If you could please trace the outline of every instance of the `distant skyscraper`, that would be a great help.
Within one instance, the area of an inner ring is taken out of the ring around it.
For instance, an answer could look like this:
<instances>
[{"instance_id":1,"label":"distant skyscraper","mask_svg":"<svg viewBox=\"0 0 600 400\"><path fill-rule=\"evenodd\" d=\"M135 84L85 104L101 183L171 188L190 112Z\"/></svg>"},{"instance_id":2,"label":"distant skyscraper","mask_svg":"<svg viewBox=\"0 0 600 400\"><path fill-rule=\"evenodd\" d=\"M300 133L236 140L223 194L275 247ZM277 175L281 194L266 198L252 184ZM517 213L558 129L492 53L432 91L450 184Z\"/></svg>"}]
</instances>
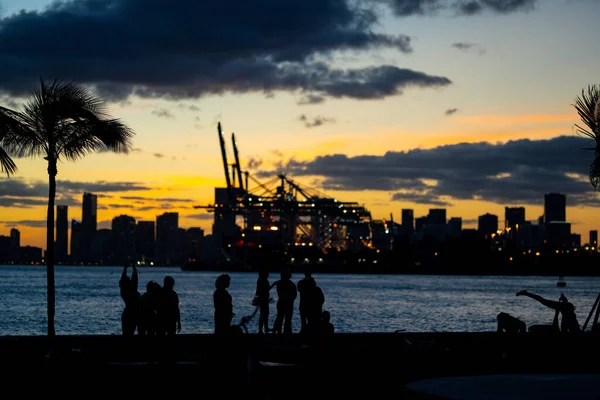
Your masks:
<instances>
[{"instance_id":1,"label":"distant skyscraper","mask_svg":"<svg viewBox=\"0 0 600 400\"><path fill-rule=\"evenodd\" d=\"M158 263L163 263L170 264L176 261L182 261L175 259L176 248L178 247L177 239L179 235L178 226L178 212L168 212L156 217L156 255ZM183 243L181 243L182 249L183 247Z\"/></svg>"},{"instance_id":2,"label":"distant skyscraper","mask_svg":"<svg viewBox=\"0 0 600 400\"><path fill-rule=\"evenodd\" d=\"M59 262L63 262L67 261L68 257L68 205L57 205L56 208L57 209L56 216L56 235L55 256L55 260Z\"/></svg>"},{"instance_id":3,"label":"distant skyscraper","mask_svg":"<svg viewBox=\"0 0 600 400\"><path fill-rule=\"evenodd\" d=\"M77 263L81 261L81 246L82 224L77 221L73 219L71 222L71 239L70 243L71 255L71 262Z\"/></svg>"},{"instance_id":4,"label":"distant skyscraper","mask_svg":"<svg viewBox=\"0 0 600 400\"><path fill-rule=\"evenodd\" d=\"M125 215L121 215L112 219L112 227L111 225L114 241L115 239L115 247L114 251L115 257L114 261L120 264L134 261L135 255L135 240L136 222L133 217Z\"/></svg>"},{"instance_id":5,"label":"distant skyscraper","mask_svg":"<svg viewBox=\"0 0 600 400\"><path fill-rule=\"evenodd\" d=\"M415 231L418 232L422 232L424 226L428 224L428 218L427 216L423 216L415 219Z\"/></svg>"},{"instance_id":6,"label":"distant skyscraper","mask_svg":"<svg viewBox=\"0 0 600 400\"><path fill-rule=\"evenodd\" d=\"M19 261L20 257L20 232L17 228L12 228L10 232L10 256L11 260L15 261Z\"/></svg>"},{"instance_id":7,"label":"distant skyscraper","mask_svg":"<svg viewBox=\"0 0 600 400\"><path fill-rule=\"evenodd\" d=\"M544 223L555 222L566 222L566 195L558 193L549 193L544 196Z\"/></svg>"},{"instance_id":8,"label":"distant skyscraper","mask_svg":"<svg viewBox=\"0 0 600 400\"><path fill-rule=\"evenodd\" d=\"M511 228L511 230L515 229L516 225L523 226L526 220L525 213L525 207L505 207L505 228Z\"/></svg>"},{"instance_id":9,"label":"distant skyscraper","mask_svg":"<svg viewBox=\"0 0 600 400\"><path fill-rule=\"evenodd\" d=\"M80 262L99 261L91 259L91 244L95 233L97 229L97 195L85 192L83 196L82 209L81 234L80 249Z\"/></svg>"},{"instance_id":10,"label":"distant skyscraper","mask_svg":"<svg viewBox=\"0 0 600 400\"><path fill-rule=\"evenodd\" d=\"M414 211L411 209L402 209L401 219L402 229L402 233L409 236L413 234L414 230Z\"/></svg>"},{"instance_id":11,"label":"distant skyscraper","mask_svg":"<svg viewBox=\"0 0 600 400\"><path fill-rule=\"evenodd\" d=\"M489 234L496 233L498 229L498 216L491 214L487 213L478 217L478 231L485 234Z\"/></svg>"},{"instance_id":12,"label":"distant skyscraper","mask_svg":"<svg viewBox=\"0 0 600 400\"><path fill-rule=\"evenodd\" d=\"M458 217L452 217L448 222L449 228L449 232L451 236L456 237L460 236L460 235L462 231L462 218Z\"/></svg>"},{"instance_id":13,"label":"distant skyscraper","mask_svg":"<svg viewBox=\"0 0 600 400\"><path fill-rule=\"evenodd\" d=\"M138 221L136 226L135 239L135 244L136 254L138 258L142 258L145 260L154 260L155 244L155 221Z\"/></svg>"},{"instance_id":14,"label":"distant skyscraper","mask_svg":"<svg viewBox=\"0 0 600 400\"><path fill-rule=\"evenodd\" d=\"M429 210L428 219L428 224L437 225L444 225L447 223L446 218L446 209L431 209Z\"/></svg>"},{"instance_id":15,"label":"distant skyscraper","mask_svg":"<svg viewBox=\"0 0 600 400\"><path fill-rule=\"evenodd\" d=\"M598 231L596 230L590 230L589 235L589 245L592 246L597 247L598 245Z\"/></svg>"}]
</instances>

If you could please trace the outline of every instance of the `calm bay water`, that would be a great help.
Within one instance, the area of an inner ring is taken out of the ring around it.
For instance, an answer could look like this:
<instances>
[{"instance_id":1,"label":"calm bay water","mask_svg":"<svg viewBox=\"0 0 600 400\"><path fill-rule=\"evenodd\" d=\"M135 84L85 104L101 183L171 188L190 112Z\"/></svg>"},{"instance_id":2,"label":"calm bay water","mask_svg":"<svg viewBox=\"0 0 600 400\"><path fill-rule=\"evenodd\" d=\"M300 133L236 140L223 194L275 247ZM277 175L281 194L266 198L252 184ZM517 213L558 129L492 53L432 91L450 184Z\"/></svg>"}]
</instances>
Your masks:
<instances>
[{"instance_id":1,"label":"calm bay water","mask_svg":"<svg viewBox=\"0 0 600 400\"><path fill-rule=\"evenodd\" d=\"M514 296L518 290L526 289L551 299L557 299L562 291L577 307L578 321L583 325L600 290L600 277L567 277L567 288L557 288L556 277L447 276L321 274L313 275L325 294L325 309L329 310L337 332L392 332L399 329L416 332L469 331L473 332L492 331L496 329L496 316L501 310L522 319L528 325L553 322L553 311L528 298ZM118 285L122 267L60 267L56 268L56 331L58 335L77 334L115 335L121 333L120 318L123 307ZM45 335L47 326L46 311L46 279L45 266L0 266L0 335ZM217 272L185 272L177 268L140 268L140 294L145 290L145 285L150 279L162 283L165 274L174 277L182 314L182 333L212 333L214 329L212 295ZM251 302L254 295L257 273L230 273L232 280L229 292L233 295L235 317L234 322L255 310ZM294 318L294 332L299 329L300 324L296 306ZM256 332L258 318L254 317L249 326L251 332ZM275 304L271 304L270 326L275 318ZM277 274L270 274L270 283L279 278ZM303 277L296 273L292 278L295 283Z\"/></svg>"}]
</instances>

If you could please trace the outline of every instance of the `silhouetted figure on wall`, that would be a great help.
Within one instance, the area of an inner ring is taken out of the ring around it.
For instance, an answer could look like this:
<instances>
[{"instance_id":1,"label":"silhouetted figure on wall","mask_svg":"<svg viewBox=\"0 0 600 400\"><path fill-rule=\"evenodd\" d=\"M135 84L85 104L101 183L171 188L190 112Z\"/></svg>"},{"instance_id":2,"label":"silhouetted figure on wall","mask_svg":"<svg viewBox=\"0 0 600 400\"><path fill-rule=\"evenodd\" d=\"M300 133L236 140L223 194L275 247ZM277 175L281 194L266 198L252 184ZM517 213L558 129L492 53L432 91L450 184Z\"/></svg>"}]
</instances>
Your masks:
<instances>
[{"instance_id":1,"label":"silhouetted figure on wall","mask_svg":"<svg viewBox=\"0 0 600 400\"><path fill-rule=\"evenodd\" d=\"M221 274L216 280L215 285L216 289L213 294L214 309L215 334L220 336L227 335L230 333L231 322L233 317L233 311L232 298L227 289L230 285L231 277L227 274Z\"/></svg>"},{"instance_id":2,"label":"silhouetted figure on wall","mask_svg":"<svg viewBox=\"0 0 600 400\"><path fill-rule=\"evenodd\" d=\"M301 327L300 331L301 333L305 332L308 322L307 310L306 301L308 286L314 284L314 279L312 278L312 274L308 269L304 273L304 278L299 281L297 285L297 290L299 294L299 311L301 323Z\"/></svg>"},{"instance_id":3,"label":"silhouetted figure on wall","mask_svg":"<svg viewBox=\"0 0 600 400\"><path fill-rule=\"evenodd\" d=\"M173 335L181 331L181 321L178 295L174 290L175 280L170 276L165 276L162 290L160 293L159 301L157 307L157 315L159 323L160 334Z\"/></svg>"},{"instance_id":4,"label":"silhouetted figure on wall","mask_svg":"<svg viewBox=\"0 0 600 400\"><path fill-rule=\"evenodd\" d=\"M130 336L134 335L138 322L138 313L137 302L140 298L140 294L138 291L138 273L136 268L134 265L131 279L127 274L128 265L125 265L119 282L120 294L125 304L121 317L122 327L122 334L126 336Z\"/></svg>"},{"instance_id":5,"label":"silhouetted figure on wall","mask_svg":"<svg viewBox=\"0 0 600 400\"><path fill-rule=\"evenodd\" d=\"M146 286L146 292L139 298L138 303L139 318L138 321L138 335L154 335L157 333L158 325L157 312L156 312L162 289L160 285L152 279Z\"/></svg>"},{"instance_id":6,"label":"silhouetted figure on wall","mask_svg":"<svg viewBox=\"0 0 600 400\"><path fill-rule=\"evenodd\" d=\"M270 291L271 287L268 280L269 272L265 267L259 271L259 276L257 280L255 298L252 304L258 307L260 313L258 323L258 334L269 333L269 311Z\"/></svg>"},{"instance_id":7,"label":"silhouetted figure on wall","mask_svg":"<svg viewBox=\"0 0 600 400\"><path fill-rule=\"evenodd\" d=\"M560 331L564 333L569 333L580 332L581 330L575 314L575 306L567 300L567 299L563 294L558 301L548 300L539 295L531 293L526 290L522 290L517 293L516 296L527 296L554 310L562 315ZM555 323L557 322L558 318L557 314L555 312Z\"/></svg>"},{"instance_id":8,"label":"silhouetted figure on wall","mask_svg":"<svg viewBox=\"0 0 600 400\"><path fill-rule=\"evenodd\" d=\"M500 312L497 316L497 332L518 333L526 333L526 324L519 319L504 312Z\"/></svg>"},{"instance_id":9,"label":"silhouetted figure on wall","mask_svg":"<svg viewBox=\"0 0 600 400\"><path fill-rule=\"evenodd\" d=\"M291 273L287 270L283 270L280 275L280 279L272 284L271 287L276 286L277 288L278 299L277 304L277 314L273 330L279 334L292 334L292 321L294 302L297 296L297 292L296 285L291 280Z\"/></svg>"},{"instance_id":10,"label":"silhouetted figure on wall","mask_svg":"<svg viewBox=\"0 0 600 400\"><path fill-rule=\"evenodd\" d=\"M329 311L323 311L321 316L320 323L320 335L323 337L329 337L333 335L335 330L333 325L330 321L331 316Z\"/></svg>"}]
</instances>

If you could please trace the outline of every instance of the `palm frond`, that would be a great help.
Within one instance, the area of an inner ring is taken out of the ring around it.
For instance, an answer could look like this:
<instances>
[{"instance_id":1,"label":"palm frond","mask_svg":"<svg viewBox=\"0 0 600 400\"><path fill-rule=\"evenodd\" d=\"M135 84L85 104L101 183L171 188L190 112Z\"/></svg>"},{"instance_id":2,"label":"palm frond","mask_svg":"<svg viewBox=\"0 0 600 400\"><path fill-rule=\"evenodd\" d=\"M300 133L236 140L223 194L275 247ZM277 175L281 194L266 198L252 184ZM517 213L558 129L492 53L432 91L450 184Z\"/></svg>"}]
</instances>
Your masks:
<instances>
[{"instance_id":1,"label":"palm frond","mask_svg":"<svg viewBox=\"0 0 600 400\"><path fill-rule=\"evenodd\" d=\"M600 191L600 159L597 155L594 160L591 164L589 170L589 175L590 181L595 190Z\"/></svg>"},{"instance_id":2,"label":"palm frond","mask_svg":"<svg viewBox=\"0 0 600 400\"><path fill-rule=\"evenodd\" d=\"M16 173L17 169L17 167L13 160L10 157L1 146L0 149L0 171L7 174L8 177L12 174Z\"/></svg>"},{"instance_id":3,"label":"palm frond","mask_svg":"<svg viewBox=\"0 0 600 400\"><path fill-rule=\"evenodd\" d=\"M31 120L29 115L9 109L4 107L0 107L0 137L2 137L2 146L10 153L18 157L35 156L44 154L45 150L45 141L31 125Z\"/></svg>"},{"instance_id":4,"label":"palm frond","mask_svg":"<svg viewBox=\"0 0 600 400\"><path fill-rule=\"evenodd\" d=\"M599 126L600 122L599 118L600 86L596 85L588 85L587 91L582 89L581 95L576 98L573 106L578 113L583 123L587 128L577 125L576 125L578 133L588 137L600 144L600 135Z\"/></svg>"}]
</instances>

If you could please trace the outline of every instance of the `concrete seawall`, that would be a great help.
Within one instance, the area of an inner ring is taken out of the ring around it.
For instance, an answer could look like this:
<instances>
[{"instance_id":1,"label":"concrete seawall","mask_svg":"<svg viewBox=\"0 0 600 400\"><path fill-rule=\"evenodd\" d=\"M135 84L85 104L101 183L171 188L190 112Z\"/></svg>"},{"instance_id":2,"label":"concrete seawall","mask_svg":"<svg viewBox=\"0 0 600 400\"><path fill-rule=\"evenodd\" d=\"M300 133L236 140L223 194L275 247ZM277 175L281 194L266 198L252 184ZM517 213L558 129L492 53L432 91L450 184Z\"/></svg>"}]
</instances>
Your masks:
<instances>
[{"instance_id":1,"label":"concrete seawall","mask_svg":"<svg viewBox=\"0 0 600 400\"><path fill-rule=\"evenodd\" d=\"M270 391L271 398L289 398L311 388L349 395L358 390L368 390L371 394L393 390L400 395L407 383L421 379L444 376L520 373L599 373L600 336L592 333L573 335L525 333L521 334L487 333L403 333L337 334L326 341L308 344L298 334L288 338L264 337L252 334L244 336L220 339L212 335L179 335L168 341L150 337L94 336L59 336L55 338L52 357L47 357L50 344L45 336L31 337L10 336L0 337L0 357L9 369L2 375L6 379L26 375L37 380L51 379L54 389L77 382L101 381L110 386L124 377L152 382L156 379L174 381L178 388L195 390L200 381L209 383L211 387L225 387L250 393ZM285 392L290 387L294 388L293 392Z\"/></svg>"}]
</instances>

